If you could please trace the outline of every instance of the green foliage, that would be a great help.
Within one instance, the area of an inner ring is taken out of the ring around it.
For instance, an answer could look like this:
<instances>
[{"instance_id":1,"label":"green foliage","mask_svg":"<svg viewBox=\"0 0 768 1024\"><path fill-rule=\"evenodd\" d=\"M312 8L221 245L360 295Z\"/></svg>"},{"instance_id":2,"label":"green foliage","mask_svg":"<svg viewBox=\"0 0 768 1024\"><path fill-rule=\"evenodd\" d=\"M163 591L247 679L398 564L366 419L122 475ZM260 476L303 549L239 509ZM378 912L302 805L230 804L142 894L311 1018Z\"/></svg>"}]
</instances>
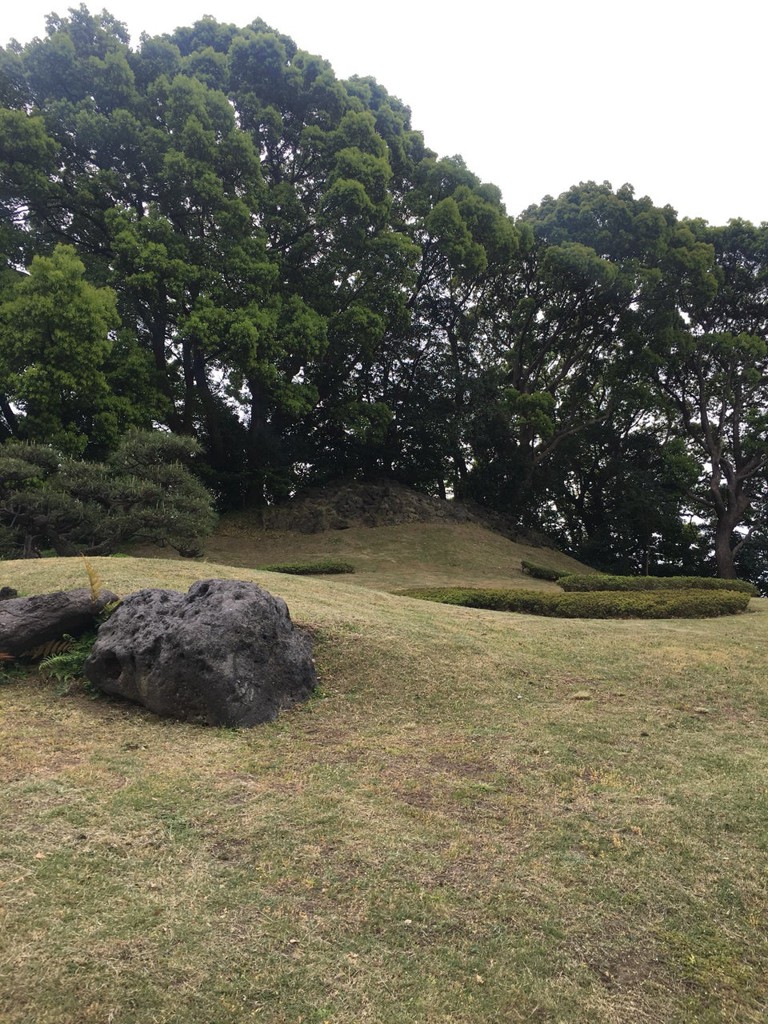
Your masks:
<instances>
[{"instance_id":1,"label":"green foliage","mask_svg":"<svg viewBox=\"0 0 768 1024\"><path fill-rule=\"evenodd\" d=\"M88 463L66 457L46 446L9 441L0 446L0 550L4 557L35 557L48 547L60 555L108 554L118 545L142 540L171 546L184 555L198 555L203 541L216 523L211 496L191 472L191 464L200 447L194 441L161 432L130 432L106 463Z\"/></svg>"},{"instance_id":2,"label":"green foliage","mask_svg":"<svg viewBox=\"0 0 768 1024\"><path fill-rule=\"evenodd\" d=\"M521 566L523 571L534 578L550 581L558 581L563 577L569 575L569 570L564 570L548 567L526 560L521 560Z\"/></svg>"},{"instance_id":3,"label":"green foliage","mask_svg":"<svg viewBox=\"0 0 768 1024\"><path fill-rule=\"evenodd\" d=\"M208 17L163 37L143 36L133 51L119 21L81 6L49 19L46 36L0 53L0 252L0 436L52 445L69 458L110 459L128 428L158 425L200 441L204 476L222 508L279 501L304 484L388 475L429 492L475 498L535 529L554 530L568 552L613 571L705 571L711 547L722 576L765 573L764 549L744 538L759 535L766 505L768 229L733 220L725 229L687 220L624 187L587 181L510 218L497 188L480 181L459 157L438 159L412 125L408 108L370 77L339 81L330 65L257 19L243 29ZM150 486L144 474L124 503L150 505ZM59 497L51 496L46 519L66 517ZM85 508L83 533L95 530Z\"/></svg>"},{"instance_id":4,"label":"green foliage","mask_svg":"<svg viewBox=\"0 0 768 1024\"><path fill-rule=\"evenodd\" d=\"M84 666L97 639L99 626L107 621L121 603L117 600L106 604L99 614L96 628L76 638L67 634L59 641L54 641L45 646L51 648L50 652L41 650L33 655L24 655L35 660L40 659L39 673L53 678L59 683L59 694L68 695L75 684L89 691L91 686L85 679ZM97 571L84 559L91 592L95 600L102 587Z\"/></svg>"},{"instance_id":5,"label":"green foliage","mask_svg":"<svg viewBox=\"0 0 768 1024\"><path fill-rule=\"evenodd\" d=\"M700 465L699 503L714 525L715 557L718 571L723 577L735 577L736 557L743 544L738 528L743 524L754 525L761 517L754 507L763 503L766 496L764 472L768 459L768 315L758 325L749 319L749 310L742 310L736 301L720 330L712 330L713 317L709 305L699 310L692 304L687 311L693 323L690 329L677 331L661 350L664 366L659 379L670 408L681 421Z\"/></svg>"},{"instance_id":6,"label":"green foliage","mask_svg":"<svg viewBox=\"0 0 768 1024\"><path fill-rule=\"evenodd\" d=\"M16 680L25 677L28 673L28 666L4 652L0 652L0 686L12 683Z\"/></svg>"},{"instance_id":7,"label":"green foliage","mask_svg":"<svg viewBox=\"0 0 768 1024\"><path fill-rule=\"evenodd\" d=\"M295 575L329 575L354 573L354 566L349 562L331 559L324 559L305 563L285 563L260 566L260 570Z\"/></svg>"},{"instance_id":8,"label":"green foliage","mask_svg":"<svg viewBox=\"0 0 768 1024\"><path fill-rule=\"evenodd\" d=\"M735 591L758 597L758 589L751 583L745 581L707 577L681 576L657 577L650 576L634 577L591 574L565 574L556 581L567 592L619 591L632 592L682 590Z\"/></svg>"},{"instance_id":9,"label":"green foliage","mask_svg":"<svg viewBox=\"0 0 768 1024\"><path fill-rule=\"evenodd\" d=\"M544 529L563 550L603 571L623 575L658 574L674 566L679 573L700 574L706 555L701 526L681 519L680 512L698 481L698 471L681 438L668 438L663 430L634 432L635 406L653 400L643 387L633 394L628 391L624 407L615 413L612 422L595 426L562 442L545 475L550 504L542 516Z\"/></svg>"},{"instance_id":10,"label":"green foliage","mask_svg":"<svg viewBox=\"0 0 768 1024\"><path fill-rule=\"evenodd\" d=\"M44 657L40 663L39 670L43 675L53 678L58 684L59 693L63 695L69 694L74 684L80 684L85 681L84 666L90 654L97 637L97 631L92 631L76 639L68 638L71 642L67 650Z\"/></svg>"},{"instance_id":11,"label":"green foliage","mask_svg":"<svg viewBox=\"0 0 768 1024\"><path fill-rule=\"evenodd\" d=\"M554 594L537 591L484 589L478 588L416 588L399 592L403 596L488 610L567 618L705 618L741 612L748 607L750 594L724 590L711 592L694 590L629 593L591 591L580 593Z\"/></svg>"},{"instance_id":12,"label":"green foliage","mask_svg":"<svg viewBox=\"0 0 768 1024\"><path fill-rule=\"evenodd\" d=\"M19 279L0 305L0 390L20 411L19 435L30 440L52 444L70 456L81 456L89 445L96 448L116 442L119 424L116 408L104 370L112 347L110 333L119 325L115 293L110 289L96 288L85 280L85 267L72 246L57 245L51 257L35 256L27 276Z\"/></svg>"}]
</instances>

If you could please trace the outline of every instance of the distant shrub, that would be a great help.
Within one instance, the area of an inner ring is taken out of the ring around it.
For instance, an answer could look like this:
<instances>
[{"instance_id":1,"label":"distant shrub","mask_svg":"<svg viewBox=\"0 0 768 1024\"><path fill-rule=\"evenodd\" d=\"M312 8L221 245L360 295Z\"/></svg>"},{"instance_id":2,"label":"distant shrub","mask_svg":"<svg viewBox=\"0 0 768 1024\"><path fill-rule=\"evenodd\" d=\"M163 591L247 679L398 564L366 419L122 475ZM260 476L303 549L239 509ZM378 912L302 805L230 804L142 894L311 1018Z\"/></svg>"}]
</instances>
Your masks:
<instances>
[{"instance_id":1,"label":"distant shrub","mask_svg":"<svg viewBox=\"0 0 768 1024\"><path fill-rule=\"evenodd\" d=\"M695 618L734 614L745 610L749 604L750 594L733 591L672 590L652 592L638 592L596 591L560 594L537 591L469 588L413 588L399 593L404 596L444 603L497 611L526 613L547 616L571 618Z\"/></svg>"},{"instance_id":2,"label":"distant shrub","mask_svg":"<svg viewBox=\"0 0 768 1024\"><path fill-rule=\"evenodd\" d=\"M703 577L678 576L662 577L645 576L639 577L617 576L594 574L568 574L561 577L557 582L566 592L603 591L656 591L679 590L736 591L758 597L759 592L753 584L745 581Z\"/></svg>"},{"instance_id":3,"label":"distant shrub","mask_svg":"<svg viewBox=\"0 0 768 1024\"><path fill-rule=\"evenodd\" d=\"M274 572L295 575L323 575L346 574L354 573L354 566L344 561L327 559L304 563L285 563L261 566L259 568L264 571Z\"/></svg>"},{"instance_id":4,"label":"distant shrub","mask_svg":"<svg viewBox=\"0 0 768 1024\"><path fill-rule=\"evenodd\" d=\"M540 565L526 560L521 560L521 565L524 572L534 578L544 580L556 582L562 577L569 575L569 570L557 569Z\"/></svg>"}]
</instances>

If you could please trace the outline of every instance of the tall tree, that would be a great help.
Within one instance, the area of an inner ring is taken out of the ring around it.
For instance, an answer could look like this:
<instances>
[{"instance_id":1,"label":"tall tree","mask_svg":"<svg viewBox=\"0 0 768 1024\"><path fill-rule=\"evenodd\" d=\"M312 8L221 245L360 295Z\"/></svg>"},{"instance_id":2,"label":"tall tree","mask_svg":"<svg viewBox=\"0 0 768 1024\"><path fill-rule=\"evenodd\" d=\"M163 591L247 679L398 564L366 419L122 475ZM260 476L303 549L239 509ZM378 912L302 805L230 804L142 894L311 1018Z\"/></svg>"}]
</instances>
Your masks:
<instances>
[{"instance_id":1,"label":"tall tree","mask_svg":"<svg viewBox=\"0 0 768 1024\"><path fill-rule=\"evenodd\" d=\"M130 48L125 28L108 13L93 16L82 6L48 19L45 38L0 51L0 318L5 341L0 371L0 435L52 438L71 451L101 457L127 426L156 423L197 436L204 446L207 477L222 503L279 500L302 483L385 473L436 493L470 494L514 513L531 525L551 525L583 550L610 542L614 563L650 565L657 536L687 513L680 495L683 463L697 452L723 572L730 572L745 530L758 525L764 469L765 234L738 221L723 230L685 221L625 187L585 182L510 219L494 186L481 183L459 157L439 159L412 128L409 109L370 77L338 81L330 65L257 19L244 29L209 18ZM34 256L57 263L60 307L80 310L84 323L62 321L45 332L44 293L35 287L50 270ZM655 518L642 491L639 466L664 496ZM675 542L682 558L687 534Z\"/></svg>"},{"instance_id":2,"label":"tall tree","mask_svg":"<svg viewBox=\"0 0 768 1024\"><path fill-rule=\"evenodd\" d=\"M627 508L631 503L628 472L620 460L608 453L622 450L639 465L651 458L648 469L657 480L659 504L670 514L668 485L681 476L659 461L658 436L682 436L685 432L678 416L667 420L668 403L659 393L660 367L670 354L669 345L685 325L680 312L687 306L707 307L717 290L713 247L668 207L656 208L648 197L637 198L628 184L615 191L607 182L578 184L556 199L548 197L523 215L551 260L553 253L579 254L582 267L602 268L604 286L600 295L583 282L562 305L539 309L531 305L533 331L552 338L549 348L539 342L532 347L538 358L554 359L554 368L563 367L567 384L562 410L570 410L570 418L551 419L546 410L557 409L557 395L542 386L537 402L531 405L539 429L549 431L533 445L533 462L545 455L553 467L553 476L538 474L544 488L539 500L562 502L574 509L566 493L556 498L560 480L573 475L554 455L564 442L566 459L583 457L596 468L604 492L624 493ZM648 549L649 537L641 519L635 519L637 550ZM530 274L530 291L536 296L548 276L537 269ZM611 512L628 528L633 520L619 504ZM678 520L685 519L685 503L677 487ZM577 457L580 436L587 441L597 460L585 450ZM590 501L593 516L604 500L594 497ZM618 548L603 552L608 559L621 557ZM568 393L580 379L585 390ZM536 381L521 363L523 378ZM557 362L571 352L574 363ZM594 528L586 519L583 525L589 535ZM558 254L555 265L566 265ZM568 341L568 329L573 330L573 341ZM626 538L619 546L628 551ZM581 484L592 490L587 478Z\"/></svg>"},{"instance_id":3,"label":"tall tree","mask_svg":"<svg viewBox=\"0 0 768 1024\"><path fill-rule=\"evenodd\" d=\"M106 370L114 342L114 332L119 324L113 290L93 287L85 278L85 268L72 247L59 245L50 257L34 257L28 276L17 278L0 302L0 429L7 436L55 444L69 455L102 452L112 447L131 418L129 404L116 399L109 386Z\"/></svg>"},{"instance_id":4,"label":"tall tree","mask_svg":"<svg viewBox=\"0 0 768 1024\"><path fill-rule=\"evenodd\" d=\"M679 317L674 327L656 338L657 380L671 416L676 418L700 466L701 487L694 497L700 512L711 521L715 564L720 577L735 578L737 571L737 557L754 529L764 522L766 507L766 467L768 463L768 225L758 228L744 221L733 221L724 228L712 228L699 220L685 225L700 245L710 246L715 255L715 269L710 288L682 289L679 295Z\"/></svg>"},{"instance_id":5,"label":"tall tree","mask_svg":"<svg viewBox=\"0 0 768 1024\"><path fill-rule=\"evenodd\" d=\"M535 525L536 490L543 477L543 469L566 439L608 419L616 405L616 389L625 378L629 352L625 327L626 296L617 266L582 243L566 241L553 246L527 230L520 260L510 266L488 291L475 311L475 334L480 354L480 367L473 389L470 441L474 454L472 488L475 496L518 513Z\"/></svg>"},{"instance_id":6,"label":"tall tree","mask_svg":"<svg viewBox=\"0 0 768 1024\"><path fill-rule=\"evenodd\" d=\"M542 490L544 498L539 512L541 525L567 552L603 571L635 574L700 573L708 562L702 530L693 516L685 513L691 508L690 495L698 481L698 466L687 450L685 442L662 423L654 424L646 413L638 412L635 402L624 403L607 422L602 422L565 440L548 466Z\"/></svg>"}]
</instances>

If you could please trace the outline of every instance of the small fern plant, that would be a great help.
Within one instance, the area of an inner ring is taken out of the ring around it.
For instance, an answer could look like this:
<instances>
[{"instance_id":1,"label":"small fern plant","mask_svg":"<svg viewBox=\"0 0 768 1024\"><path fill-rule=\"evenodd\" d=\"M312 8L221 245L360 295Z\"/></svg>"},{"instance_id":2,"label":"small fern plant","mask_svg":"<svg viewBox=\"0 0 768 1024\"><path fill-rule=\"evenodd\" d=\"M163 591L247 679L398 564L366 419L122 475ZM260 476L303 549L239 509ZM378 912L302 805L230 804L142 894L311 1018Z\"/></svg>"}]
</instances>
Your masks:
<instances>
[{"instance_id":1,"label":"small fern plant","mask_svg":"<svg viewBox=\"0 0 768 1024\"><path fill-rule=\"evenodd\" d=\"M40 661L39 669L41 673L54 679L58 683L57 692L61 695L69 695L76 686L82 684L84 689L88 689L90 685L85 682L84 669L85 662L90 654L96 639L95 630L75 639L69 636L63 638L69 642L68 649L48 655Z\"/></svg>"},{"instance_id":2,"label":"small fern plant","mask_svg":"<svg viewBox=\"0 0 768 1024\"><path fill-rule=\"evenodd\" d=\"M75 639L67 634L58 642L55 650L40 661L39 668L40 672L56 680L58 684L57 691L61 696L68 696L78 687L87 692L95 692L85 677L84 666L96 640L99 627ZM98 616L99 625L106 621L119 605L120 601L114 601L107 604Z\"/></svg>"}]
</instances>

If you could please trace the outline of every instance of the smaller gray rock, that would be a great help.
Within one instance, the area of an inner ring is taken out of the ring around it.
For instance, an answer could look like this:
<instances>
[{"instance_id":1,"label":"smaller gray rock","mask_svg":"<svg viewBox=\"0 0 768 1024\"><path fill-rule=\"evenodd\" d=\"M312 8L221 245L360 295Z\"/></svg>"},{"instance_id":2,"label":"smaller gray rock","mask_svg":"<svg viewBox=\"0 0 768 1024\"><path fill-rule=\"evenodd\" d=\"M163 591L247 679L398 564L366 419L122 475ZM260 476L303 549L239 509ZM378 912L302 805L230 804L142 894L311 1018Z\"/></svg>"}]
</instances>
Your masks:
<instances>
[{"instance_id":1,"label":"smaller gray rock","mask_svg":"<svg viewBox=\"0 0 768 1024\"><path fill-rule=\"evenodd\" d=\"M22 656L51 641L60 639L66 634L76 638L94 627L98 616L107 604L118 600L117 595L109 591L101 591L97 600L93 600L90 589L83 588L67 591L62 591L25 598L10 598L0 602L0 650L15 657Z\"/></svg>"},{"instance_id":2,"label":"smaller gray rock","mask_svg":"<svg viewBox=\"0 0 768 1024\"><path fill-rule=\"evenodd\" d=\"M285 602L252 583L229 580L208 580L195 583L185 596L175 591L147 589L128 596L101 629L85 668L86 677L103 692L138 702L157 714L203 724L247 727L274 719L280 710L309 697L317 682L309 633L294 627Z\"/></svg>"}]
</instances>

